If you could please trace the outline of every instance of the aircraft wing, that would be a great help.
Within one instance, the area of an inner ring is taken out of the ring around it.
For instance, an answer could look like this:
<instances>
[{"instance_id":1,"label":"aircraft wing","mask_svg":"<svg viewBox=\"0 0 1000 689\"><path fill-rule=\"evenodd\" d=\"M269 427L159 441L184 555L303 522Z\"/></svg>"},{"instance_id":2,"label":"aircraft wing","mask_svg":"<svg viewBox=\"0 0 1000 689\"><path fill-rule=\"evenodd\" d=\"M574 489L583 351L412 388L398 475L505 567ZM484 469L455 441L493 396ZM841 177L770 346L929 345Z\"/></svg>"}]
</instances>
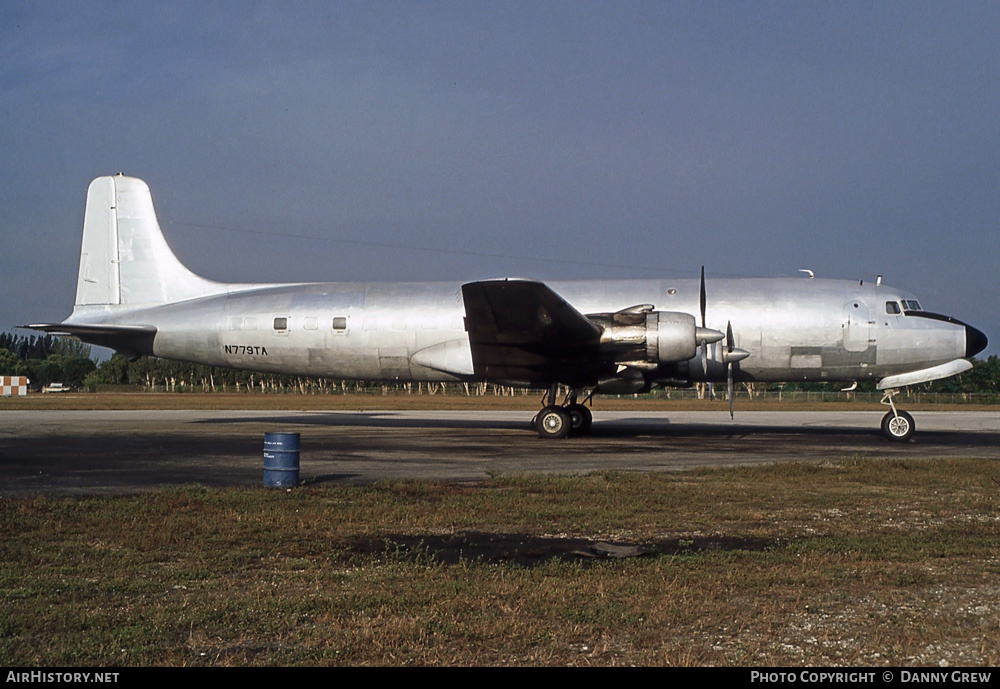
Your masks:
<instances>
[{"instance_id":1,"label":"aircraft wing","mask_svg":"<svg viewBox=\"0 0 1000 689\"><path fill-rule=\"evenodd\" d=\"M475 374L496 381L531 383L544 383L557 380L564 381L582 374L590 356L596 351L600 340L601 330L544 283L525 279L499 279L468 283L462 286L466 317Z\"/></svg>"},{"instance_id":2,"label":"aircraft wing","mask_svg":"<svg viewBox=\"0 0 1000 689\"><path fill-rule=\"evenodd\" d=\"M150 325L92 325L59 323L57 324L32 324L18 327L41 331L53 335L74 337L89 344L111 348L116 350L132 360L140 356L153 354L153 340L157 331L155 327Z\"/></svg>"}]
</instances>

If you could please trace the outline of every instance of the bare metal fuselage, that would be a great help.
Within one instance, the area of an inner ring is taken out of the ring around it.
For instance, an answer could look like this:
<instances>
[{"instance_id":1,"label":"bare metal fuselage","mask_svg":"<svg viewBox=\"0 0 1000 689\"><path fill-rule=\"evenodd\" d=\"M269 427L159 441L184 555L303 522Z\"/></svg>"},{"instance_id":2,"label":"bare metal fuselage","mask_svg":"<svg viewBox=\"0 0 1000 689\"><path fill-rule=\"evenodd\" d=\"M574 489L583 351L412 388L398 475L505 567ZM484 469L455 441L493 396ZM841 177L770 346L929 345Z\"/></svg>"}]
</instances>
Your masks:
<instances>
[{"instance_id":1,"label":"bare metal fuselage","mask_svg":"<svg viewBox=\"0 0 1000 689\"><path fill-rule=\"evenodd\" d=\"M461 283L315 283L311 284L241 286L223 294L159 306L124 311L93 307L75 315L90 323L147 323L156 327L152 354L205 364L269 372L363 380L452 381L473 379L472 371L460 363L470 359ZM741 364L741 379L764 381L867 380L932 366L967 356L965 324L920 316L920 312L887 313L886 302L899 303L913 296L886 286L849 281L797 278L707 280L710 302L706 325L722 330L732 322L736 346L751 353ZM551 288L583 314L612 312L633 304L652 303L657 310L698 314L698 280L623 280L550 283ZM708 345L706 367L700 354L671 368L671 380L725 380L726 371L719 354L722 344ZM448 358L427 359L418 353L436 349L449 352Z\"/></svg>"}]
</instances>

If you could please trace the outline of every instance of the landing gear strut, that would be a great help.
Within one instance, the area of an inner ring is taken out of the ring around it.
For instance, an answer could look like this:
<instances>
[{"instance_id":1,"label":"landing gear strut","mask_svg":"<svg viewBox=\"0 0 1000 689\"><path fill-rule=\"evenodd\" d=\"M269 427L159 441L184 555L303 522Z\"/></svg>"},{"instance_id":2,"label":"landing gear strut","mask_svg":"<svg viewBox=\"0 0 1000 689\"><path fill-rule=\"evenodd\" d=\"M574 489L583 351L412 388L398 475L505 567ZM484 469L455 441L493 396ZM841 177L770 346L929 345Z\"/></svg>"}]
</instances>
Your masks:
<instances>
[{"instance_id":1,"label":"landing gear strut","mask_svg":"<svg viewBox=\"0 0 1000 689\"><path fill-rule=\"evenodd\" d=\"M590 409L584 404L592 398L592 391L584 400L582 404L578 402L579 391L571 389L562 404L554 403L557 393L557 385L552 385L542 399L543 409L532 419L532 426L537 432L541 438L556 439L564 438L571 434L576 435L585 435L589 432L593 418Z\"/></svg>"},{"instance_id":2,"label":"landing gear strut","mask_svg":"<svg viewBox=\"0 0 1000 689\"><path fill-rule=\"evenodd\" d=\"M893 402L893 396L898 393L900 389L888 389L885 393L881 403L889 406L891 410L883 418L881 424L882 433L887 439L895 441L907 441L914 434L915 424L911 415L905 411L897 410Z\"/></svg>"}]
</instances>

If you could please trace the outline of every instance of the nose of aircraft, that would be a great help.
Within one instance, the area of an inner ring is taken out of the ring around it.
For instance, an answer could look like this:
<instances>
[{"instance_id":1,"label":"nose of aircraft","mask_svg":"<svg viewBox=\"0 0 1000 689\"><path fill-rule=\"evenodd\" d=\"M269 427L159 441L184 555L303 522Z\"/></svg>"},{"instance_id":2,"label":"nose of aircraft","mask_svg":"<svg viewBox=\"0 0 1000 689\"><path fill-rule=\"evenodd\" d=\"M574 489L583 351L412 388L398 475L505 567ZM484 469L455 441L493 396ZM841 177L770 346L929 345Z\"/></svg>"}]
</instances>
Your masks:
<instances>
[{"instance_id":1,"label":"nose of aircraft","mask_svg":"<svg viewBox=\"0 0 1000 689\"><path fill-rule=\"evenodd\" d=\"M988 344L988 338L983 332L971 326L965 325L966 341L966 358L972 357L985 349Z\"/></svg>"}]
</instances>

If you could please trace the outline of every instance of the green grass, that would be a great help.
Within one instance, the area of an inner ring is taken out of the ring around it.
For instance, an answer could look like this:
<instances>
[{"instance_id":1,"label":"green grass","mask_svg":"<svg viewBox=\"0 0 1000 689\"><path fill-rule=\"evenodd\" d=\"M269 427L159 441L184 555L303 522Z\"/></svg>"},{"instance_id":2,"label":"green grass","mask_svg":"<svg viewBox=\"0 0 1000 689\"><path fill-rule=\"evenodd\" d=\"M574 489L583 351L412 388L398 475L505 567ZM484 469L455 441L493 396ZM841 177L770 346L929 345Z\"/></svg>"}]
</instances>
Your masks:
<instances>
[{"instance_id":1,"label":"green grass","mask_svg":"<svg viewBox=\"0 0 1000 689\"><path fill-rule=\"evenodd\" d=\"M399 482L360 486L317 486L292 490L179 488L138 496L79 498L28 497L0 501L0 664L15 666L78 665L496 665L517 664L602 665L880 665L994 665L1000 662L1000 514L997 509L999 468L994 460L889 462L856 457L832 464L787 464L669 474L601 473L582 476L495 476L482 483ZM599 541L642 545L648 555L617 560L580 555Z\"/></svg>"}]
</instances>

